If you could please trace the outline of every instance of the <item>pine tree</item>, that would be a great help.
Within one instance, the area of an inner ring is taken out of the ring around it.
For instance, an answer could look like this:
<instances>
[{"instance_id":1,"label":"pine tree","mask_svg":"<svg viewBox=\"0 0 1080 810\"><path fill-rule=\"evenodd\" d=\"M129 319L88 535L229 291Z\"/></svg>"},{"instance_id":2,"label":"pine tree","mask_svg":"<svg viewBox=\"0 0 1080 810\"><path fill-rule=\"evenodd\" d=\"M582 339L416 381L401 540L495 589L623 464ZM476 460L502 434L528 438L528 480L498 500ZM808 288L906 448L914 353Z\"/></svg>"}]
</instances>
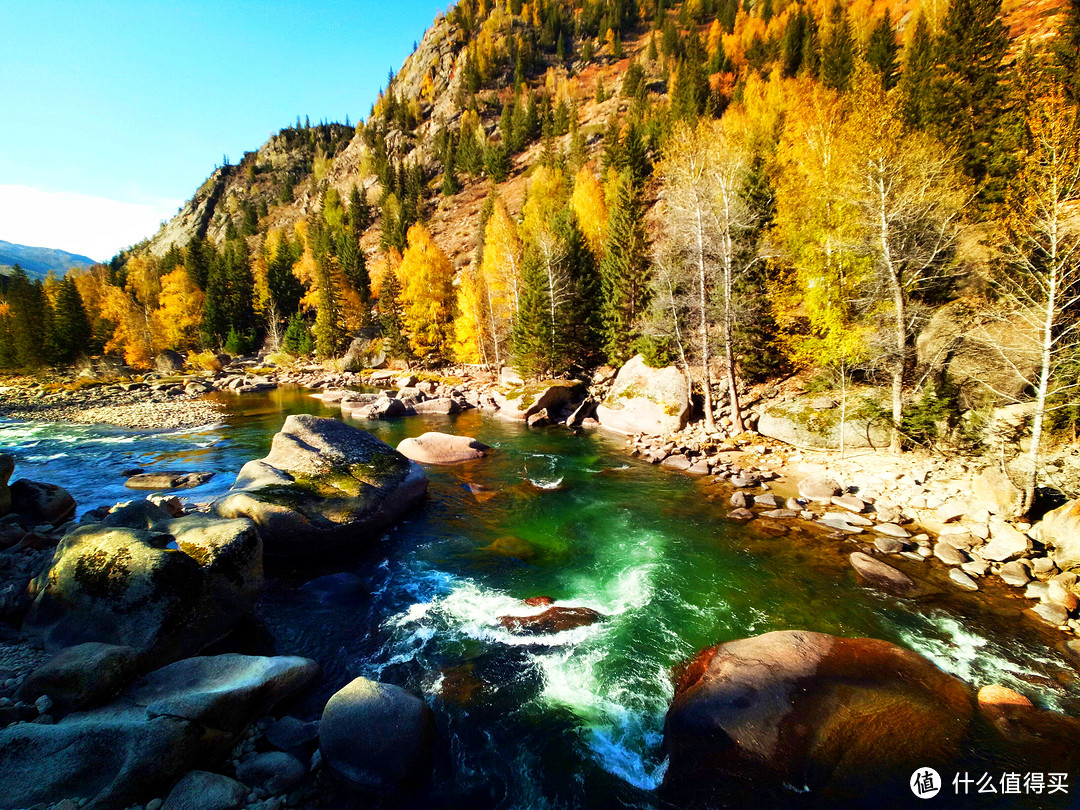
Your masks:
<instances>
[{"instance_id":1,"label":"pine tree","mask_svg":"<svg viewBox=\"0 0 1080 810\"><path fill-rule=\"evenodd\" d=\"M833 4L830 14L829 28L822 44L821 55L821 79L826 86L843 92L848 88L854 67L855 51L855 44L847 14L843 6L838 1Z\"/></svg>"},{"instance_id":2,"label":"pine tree","mask_svg":"<svg viewBox=\"0 0 1080 810\"><path fill-rule=\"evenodd\" d=\"M883 87L888 91L894 87L898 79L897 66L898 46L889 9L886 8L885 12L878 21L871 33L867 49L866 58L868 63L880 74Z\"/></svg>"},{"instance_id":3,"label":"pine tree","mask_svg":"<svg viewBox=\"0 0 1080 810\"><path fill-rule=\"evenodd\" d=\"M92 334L86 311L72 275L68 273L60 283L54 310L52 340L55 347L54 362L64 365L74 362L78 357L87 353L92 341Z\"/></svg>"},{"instance_id":4,"label":"pine tree","mask_svg":"<svg viewBox=\"0 0 1080 810\"><path fill-rule=\"evenodd\" d=\"M600 265L603 303L602 315L604 351L610 363L619 364L628 359L634 339L638 319L644 312L649 298L649 278L648 241L644 226L639 191L630 181L629 175L624 174L619 182L609 220L606 254Z\"/></svg>"},{"instance_id":5,"label":"pine tree","mask_svg":"<svg viewBox=\"0 0 1080 810\"><path fill-rule=\"evenodd\" d=\"M296 356L309 355L314 351L314 342L307 324L300 312L295 310L290 317L282 341L282 348L287 352Z\"/></svg>"},{"instance_id":6,"label":"pine tree","mask_svg":"<svg viewBox=\"0 0 1080 810\"><path fill-rule=\"evenodd\" d=\"M919 15L914 30L905 49L904 67L899 83L902 100L902 109L907 125L921 129L926 126L926 107L934 74L934 41L927 21L924 15Z\"/></svg>"},{"instance_id":7,"label":"pine tree","mask_svg":"<svg viewBox=\"0 0 1080 810\"><path fill-rule=\"evenodd\" d=\"M316 354L321 360L335 357L343 347L346 335L343 323L341 304L334 284L333 275L332 258L324 254L316 259L317 274L316 281L318 288L318 301L315 325L313 330Z\"/></svg>"},{"instance_id":8,"label":"pine tree","mask_svg":"<svg viewBox=\"0 0 1080 810\"><path fill-rule=\"evenodd\" d=\"M552 368L552 357L555 351L554 341L555 335L552 329L549 302L550 289L538 254L530 250L522 266L520 306L514 321L511 342L515 368L524 376L538 378L550 375Z\"/></svg>"},{"instance_id":9,"label":"pine tree","mask_svg":"<svg viewBox=\"0 0 1080 810\"><path fill-rule=\"evenodd\" d=\"M964 173L983 186L980 195L983 204L1000 201L999 177L991 177L991 166L999 156L999 127L1006 104L1006 90L1002 65L1009 48L1008 34L1001 17L1001 0L952 0L936 48L936 72L928 96L928 125L938 138L958 149Z\"/></svg>"}]
</instances>

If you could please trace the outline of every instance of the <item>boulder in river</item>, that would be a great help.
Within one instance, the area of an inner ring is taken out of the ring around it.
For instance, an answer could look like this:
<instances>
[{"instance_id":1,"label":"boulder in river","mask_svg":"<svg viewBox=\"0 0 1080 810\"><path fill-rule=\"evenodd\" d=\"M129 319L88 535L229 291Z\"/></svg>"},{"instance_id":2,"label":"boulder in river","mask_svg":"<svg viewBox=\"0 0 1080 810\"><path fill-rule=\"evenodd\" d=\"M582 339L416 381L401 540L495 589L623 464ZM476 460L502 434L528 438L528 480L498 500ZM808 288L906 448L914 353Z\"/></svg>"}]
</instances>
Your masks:
<instances>
[{"instance_id":1,"label":"boulder in river","mask_svg":"<svg viewBox=\"0 0 1080 810\"><path fill-rule=\"evenodd\" d=\"M423 498L428 483L422 467L368 433L336 420L308 415L290 415L272 442L271 452L263 459L246 463L229 493L215 503L215 511L225 517L248 517L258 525L268 555L297 560L325 550L349 548L360 550L371 546L385 529Z\"/></svg>"},{"instance_id":2,"label":"boulder in river","mask_svg":"<svg viewBox=\"0 0 1080 810\"><path fill-rule=\"evenodd\" d=\"M841 804L857 801L862 806L882 799L887 807L908 791L908 780L916 767L946 768L957 758L974 710L967 687L920 655L884 641L865 638L850 639L806 631L777 631L704 649L679 677L665 723L664 744L670 762L663 785L668 793L700 795L753 783L756 787L790 785Z\"/></svg>"},{"instance_id":3,"label":"boulder in river","mask_svg":"<svg viewBox=\"0 0 1080 810\"><path fill-rule=\"evenodd\" d=\"M135 648L95 642L86 642L62 650L26 678L17 693L20 700L31 704L46 694L53 702L55 709L62 714L102 704L126 687L138 676L139 654Z\"/></svg>"},{"instance_id":4,"label":"boulder in river","mask_svg":"<svg viewBox=\"0 0 1080 810\"><path fill-rule=\"evenodd\" d=\"M151 666L193 654L226 635L251 608L263 585L262 542L251 520L221 520L203 514L160 522L151 529L89 524L74 529L61 540L47 569L31 584L35 598L27 619L27 629L43 637L46 649L54 651L85 642L98 642L135 648ZM143 521L143 511L132 515L133 521Z\"/></svg>"},{"instance_id":5,"label":"boulder in river","mask_svg":"<svg viewBox=\"0 0 1080 810\"><path fill-rule=\"evenodd\" d=\"M325 706L320 725L320 749L327 766L351 783L370 790L391 792L425 783L431 774L434 727L433 714L424 701L395 685L357 678L333 695Z\"/></svg>"},{"instance_id":6,"label":"boulder in river","mask_svg":"<svg viewBox=\"0 0 1080 810\"><path fill-rule=\"evenodd\" d=\"M199 770L193 770L180 779L168 794L160 810L236 810L247 803L248 789L241 783L225 775Z\"/></svg>"},{"instance_id":7,"label":"boulder in river","mask_svg":"<svg viewBox=\"0 0 1080 810\"><path fill-rule=\"evenodd\" d=\"M927 590L906 574L892 566L862 552L853 552L849 558L851 564L862 578L872 585L895 595L900 596L917 596L922 594Z\"/></svg>"},{"instance_id":8,"label":"boulder in river","mask_svg":"<svg viewBox=\"0 0 1080 810\"><path fill-rule=\"evenodd\" d=\"M48 523L57 526L74 517L76 506L74 498L64 489L57 485L33 481L26 479L19 479L10 485L11 511L41 523Z\"/></svg>"},{"instance_id":9,"label":"boulder in river","mask_svg":"<svg viewBox=\"0 0 1080 810\"><path fill-rule=\"evenodd\" d=\"M398 446L398 451L408 458L416 462L431 464L454 464L483 458L491 448L471 437L435 432L428 432L418 437L403 439Z\"/></svg>"},{"instance_id":10,"label":"boulder in river","mask_svg":"<svg viewBox=\"0 0 1080 810\"><path fill-rule=\"evenodd\" d=\"M597 418L604 428L625 434L645 433L651 435L662 435L681 430L687 423L690 413L687 382L684 373L674 366L657 369L649 368L641 355L636 355L619 370L607 396L596 408Z\"/></svg>"},{"instance_id":11,"label":"boulder in river","mask_svg":"<svg viewBox=\"0 0 1080 810\"><path fill-rule=\"evenodd\" d=\"M251 722L266 715L276 704L307 687L319 673L316 662L296 657L263 657L229 654L182 660L149 674L107 706L70 715L54 724L20 723L0 730L0 793L6 806L50 805L62 799L85 800L91 807L122 808L145 801L147 796L160 795L180 776L227 754Z\"/></svg>"},{"instance_id":12,"label":"boulder in river","mask_svg":"<svg viewBox=\"0 0 1080 810\"><path fill-rule=\"evenodd\" d=\"M563 413L567 414L585 399L588 393L586 387L579 382L568 380L545 380L503 390L496 389L492 393L499 407L497 415L501 418L517 421L525 421L533 415L546 410L549 417L555 420Z\"/></svg>"},{"instance_id":13,"label":"boulder in river","mask_svg":"<svg viewBox=\"0 0 1080 810\"><path fill-rule=\"evenodd\" d=\"M514 633L525 635L548 635L591 625L603 620L604 615L588 607L574 606L556 606L552 605L541 613L525 615L507 615L499 618L500 626Z\"/></svg>"}]
</instances>

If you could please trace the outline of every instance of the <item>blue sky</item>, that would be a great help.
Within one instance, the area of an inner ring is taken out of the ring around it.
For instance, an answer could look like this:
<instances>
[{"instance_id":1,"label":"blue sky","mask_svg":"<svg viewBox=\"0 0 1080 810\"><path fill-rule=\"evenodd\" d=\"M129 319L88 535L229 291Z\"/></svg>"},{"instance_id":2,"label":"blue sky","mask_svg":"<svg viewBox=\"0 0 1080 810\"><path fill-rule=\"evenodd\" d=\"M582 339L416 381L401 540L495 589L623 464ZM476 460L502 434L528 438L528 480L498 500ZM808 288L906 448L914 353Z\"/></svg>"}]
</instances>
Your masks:
<instances>
[{"instance_id":1,"label":"blue sky","mask_svg":"<svg viewBox=\"0 0 1080 810\"><path fill-rule=\"evenodd\" d=\"M450 1L406 0L314 0L310 2L211 0L156 2L129 0L33 0L29 2L0 2L0 29L4 40L0 79L0 239L84 253L99 260L155 231L159 220L170 217L226 155L235 160L263 143L272 132L301 118L357 121L365 118L391 67L396 70L435 16Z\"/></svg>"}]
</instances>

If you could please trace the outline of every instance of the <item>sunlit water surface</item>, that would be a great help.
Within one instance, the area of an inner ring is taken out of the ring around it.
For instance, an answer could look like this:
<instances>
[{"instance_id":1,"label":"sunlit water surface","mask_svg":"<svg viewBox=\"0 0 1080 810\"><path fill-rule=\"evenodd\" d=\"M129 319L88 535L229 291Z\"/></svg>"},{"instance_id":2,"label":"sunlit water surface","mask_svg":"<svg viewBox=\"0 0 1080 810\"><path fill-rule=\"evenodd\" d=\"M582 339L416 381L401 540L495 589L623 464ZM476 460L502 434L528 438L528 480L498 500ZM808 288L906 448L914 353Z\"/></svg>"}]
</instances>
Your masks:
<instances>
[{"instance_id":1,"label":"sunlit water surface","mask_svg":"<svg viewBox=\"0 0 1080 810\"><path fill-rule=\"evenodd\" d=\"M358 423L390 444L431 429L472 435L497 449L476 464L430 469L427 502L363 555L347 560L298 559L296 570L273 573L258 612L266 640L254 647L316 658L325 669L324 687L292 711L316 717L328 694L358 674L393 682L426 696L436 713L443 743L438 758L432 806L545 808L550 807L664 806L655 791L666 769L660 744L673 667L706 645L778 629L803 628L843 635L866 635L904 644L975 685L1002 683L1039 696L1042 704L1076 713L1080 696L1072 668L1048 642L1051 637L1001 603L953 593L915 605L860 587L845 559L852 546L805 537L768 538L724 521L722 504L705 500L716 485L631 460L616 440L600 434L573 435L562 429L533 430L473 412L453 417L412 417L390 422ZM153 433L0 421L0 447L18 456L17 476L59 483L74 494L83 510L140 496L123 486L123 471L134 468L215 472L209 484L179 494L194 502L206 502L226 491L243 462L264 455L287 413L341 414L301 391L283 389L265 394L225 398L230 413L223 424L202 430ZM501 628L499 616L530 612L520 600L539 595L604 613L605 622L545 637L520 637ZM343 572L359 574L360 586L318 591L301 586L316 576ZM464 485L479 484L495 493L480 501Z\"/></svg>"}]
</instances>

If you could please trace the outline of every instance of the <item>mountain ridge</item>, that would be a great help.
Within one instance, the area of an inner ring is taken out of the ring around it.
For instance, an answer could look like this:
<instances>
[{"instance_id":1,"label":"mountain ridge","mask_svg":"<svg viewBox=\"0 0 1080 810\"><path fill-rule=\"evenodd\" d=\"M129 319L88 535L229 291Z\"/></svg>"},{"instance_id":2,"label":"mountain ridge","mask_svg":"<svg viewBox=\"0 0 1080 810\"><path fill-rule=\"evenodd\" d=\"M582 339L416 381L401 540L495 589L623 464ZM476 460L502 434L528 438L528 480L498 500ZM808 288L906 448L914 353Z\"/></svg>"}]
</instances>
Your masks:
<instances>
[{"instance_id":1,"label":"mountain ridge","mask_svg":"<svg viewBox=\"0 0 1080 810\"><path fill-rule=\"evenodd\" d=\"M89 257L59 249L24 245L0 240L0 274L8 275L16 264L26 271L31 278L45 278L51 270L60 276L72 268L89 267L99 263Z\"/></svg>"}]
</instances>

